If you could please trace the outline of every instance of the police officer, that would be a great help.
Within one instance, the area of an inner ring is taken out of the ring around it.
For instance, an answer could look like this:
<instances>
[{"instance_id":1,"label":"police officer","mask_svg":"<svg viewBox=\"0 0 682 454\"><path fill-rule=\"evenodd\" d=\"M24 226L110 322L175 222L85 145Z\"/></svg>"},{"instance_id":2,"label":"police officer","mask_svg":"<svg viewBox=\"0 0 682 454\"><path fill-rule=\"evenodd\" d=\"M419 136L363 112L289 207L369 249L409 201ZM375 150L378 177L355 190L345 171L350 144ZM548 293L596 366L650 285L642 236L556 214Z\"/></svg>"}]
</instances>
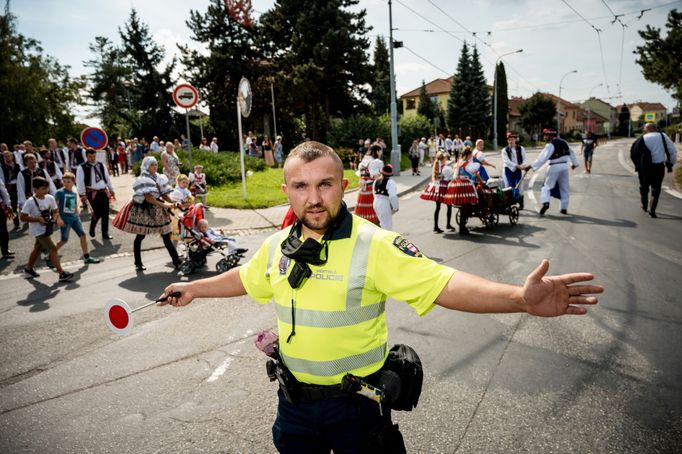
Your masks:
<instances>
[{"instance_id":1,"label":"police officer","mask_svg":"<svg viewBox=\"0 0 682 454\"><path fill-rule=\"evenodd\" d=\"M574 150L570 148L566 141L557 137L557 130L545 128L543 131L547 144L533 164L525 167L527 169L532 168L535 172L549 160L549 166L541 193L541 199L542 207L539 214L543 217L550 205L550 197L553 196L561 199L560 209L560 213L566 215L569 202L569 178L568 169L570 164L571 169L575 169L578 165L577 157Z\"/></svg>"},{"instance_id":2,"label":"police officer","mask_svg":"<svg viewBox=\"0 0 682 454\"><path fill-rule=\"evenodd\" d=\"M249 295L258 302L266 303L273 299L278 321L280 357L298 384L301 393L297 402L289 402L280 388L277 418L273 427L274 444L280 452L405 452L398 426L390 425L390 411L373 400L356 394L345 394L342 384L347 373L370 381L382 368L388 354L385 303L389 295L410 305L418 315L425 315L437 304L450 309L479 313L520 312L543 316L587 313L582 304L595 304L597 299L587 293L600 293L604 289L594 285L568 285L594 278L588 273L578 273L552 277L544 276L550 264L545 260L530 274L522 287L497 283L441 265L427 258L409 241L350 213L342 201L348 182L343 176L343 163L332 148L311 140L298 145L289 155L284 166L285 182L282 187L299 221L290 228L279 231L268 238L247 264L217 276L187 283L175 283L165 287L164 296L174 294L160 305L185 306L196 298Z\"/></svg>"},{"instance_id":3,"label":"police officer","mask_svg":"<svg viewBox=\"0 0 682 454\"><path fill-rule=\"evenodd\" d=\"M102 234L104 240L112 239L108 232L109 222L109 198L114 196L114 189L106 166L96 160L96 150L89 148L86 151L87 161L81 164L77 167L76 180L77 189L82 203L89 202L93 211L91 217L89 232L91 237L95 237L95 228L97 223L101 218Z\"/></svg>"}]
</instances>

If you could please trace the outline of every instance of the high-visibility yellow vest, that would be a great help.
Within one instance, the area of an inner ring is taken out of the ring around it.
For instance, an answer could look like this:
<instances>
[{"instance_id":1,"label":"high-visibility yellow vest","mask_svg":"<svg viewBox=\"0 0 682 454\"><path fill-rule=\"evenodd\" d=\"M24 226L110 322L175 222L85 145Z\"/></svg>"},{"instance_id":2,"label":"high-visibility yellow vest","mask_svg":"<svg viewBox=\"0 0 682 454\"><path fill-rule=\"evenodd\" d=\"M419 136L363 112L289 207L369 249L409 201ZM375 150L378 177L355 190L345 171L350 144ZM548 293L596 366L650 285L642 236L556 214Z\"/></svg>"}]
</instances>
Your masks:
<instances>
[{"instance_id":1,"label":"high-visibility yellow vest","mask_svg":"<svg viewBox=\"0 0 682 454\"><path fill-rule=\"evenodd\" d=\"M300 382L322 385L338 384L347 372L359 376L367 376L381 368L388 353L385 307L386 296L409 303L421 317L434 307L434 301L454 273L453 269L439 264L423 256L412 244L395 233L382 229L363 219L351 214L343 207L329 241L328 258L326 264L319 266L310 265L312 276L298 289L292 289L287 280L294 262L280 252L280 244L291 233L289 228L270 235L250 261L240 268L240 276L247 293L260 304L274 299L278 322L280 353L284 362ZM287 340L295 324L295 335Z\"/></svg>"}]
</instances>

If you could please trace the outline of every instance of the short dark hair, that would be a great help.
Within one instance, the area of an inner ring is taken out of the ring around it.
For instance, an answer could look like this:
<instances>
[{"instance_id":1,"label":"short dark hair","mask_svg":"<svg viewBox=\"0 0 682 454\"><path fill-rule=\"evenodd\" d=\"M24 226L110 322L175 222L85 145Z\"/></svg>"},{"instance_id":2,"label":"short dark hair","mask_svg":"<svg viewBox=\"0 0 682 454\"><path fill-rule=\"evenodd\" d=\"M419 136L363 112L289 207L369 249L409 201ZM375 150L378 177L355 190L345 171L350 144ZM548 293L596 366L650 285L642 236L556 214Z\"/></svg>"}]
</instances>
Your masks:
<instances>
[{"instance_id":1,"label":"short dark hair","mask_svg":"<svg viewBox=\"0 0 682 454\"><path fill-rule=\"evenodd\" d=\"M87 148L86 150L86 154L96 154L96 150L92 148Z\"/></svg>"},{"instance_id":2,"label":"short dark hair","mask_svg":"<svg viewBox=\"0 0 682 454\"><path fill-rule=\"evenodd\" d=\"M288 155L284 165L286 180L286 169L290 159L299 158L306 162L310 162L323 157L328 157L332 159L338 167L342 175L344 170L343 163L337 153L330 146L314 141L306 141L296 146Z\"/></svg>"},{"instance_id":3,"label":"short dark hair","mask_svg":"<svg viewBox=\"0 0 682 454\"><path fill-rule=\"evenodd\" d=\"M36 189L44 187L49 186L48 182L45 178L41 177L36 177L32 179L32 185L34 189Z\"/></svg>"}]
</instances>

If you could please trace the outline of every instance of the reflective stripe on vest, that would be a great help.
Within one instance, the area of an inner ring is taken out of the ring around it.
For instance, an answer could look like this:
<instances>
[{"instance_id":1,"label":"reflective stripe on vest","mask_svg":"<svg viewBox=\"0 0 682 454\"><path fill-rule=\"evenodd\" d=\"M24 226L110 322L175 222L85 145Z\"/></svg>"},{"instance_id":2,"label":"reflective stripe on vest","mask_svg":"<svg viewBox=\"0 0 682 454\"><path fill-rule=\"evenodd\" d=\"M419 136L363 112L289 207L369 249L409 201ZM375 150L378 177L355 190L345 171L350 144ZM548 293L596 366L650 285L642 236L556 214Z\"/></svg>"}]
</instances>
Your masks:
<instances>
[{"instance_id":1,"label":"reflective stripe on vest","mask_svg":"<svg viewBox=\"0 0 682 454\"><path fill-rule=\"evenodd\" d=\"M351 256L351 260L348 272L348 281L346 293L345 310L339 311L323 311L295 308L296 326L316 328L335 328L355 325L372 320L382 315L385 310L385 300L366 306L362 307L362 295L365 285L371 244L374 234L378 231L378 227L369 223L359 225L356 239ZM286 365L293 372L328 377L345 373L349 371L371 366L377 363L383 363L387 346L384 344L362 353L327 361L313 361L286 355L284 347L280 352ZM291 324L291 307L283 305L275 304L277 316L281 322Z\"/></svg>"}]
</instances>

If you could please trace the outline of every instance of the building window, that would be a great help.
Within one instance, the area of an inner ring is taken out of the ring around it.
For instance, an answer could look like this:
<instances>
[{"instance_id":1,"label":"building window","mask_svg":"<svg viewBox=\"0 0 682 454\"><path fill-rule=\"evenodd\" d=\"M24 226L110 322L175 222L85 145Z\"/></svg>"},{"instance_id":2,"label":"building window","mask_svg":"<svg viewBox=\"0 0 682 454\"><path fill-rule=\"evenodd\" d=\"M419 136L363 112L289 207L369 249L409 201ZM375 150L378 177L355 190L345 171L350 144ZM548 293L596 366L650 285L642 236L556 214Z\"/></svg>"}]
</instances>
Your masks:
<instances>
[{"instance_id":1,"label":"building window","mask_svg":"<svg viewBox=\"0 0 682 454\"><path fill-rule=\"evenodd\" d=\"M415 98L408 98L406 101L406 105L405 109L408 110L412 110L416 108L416 103Z\"/></svg>"},{"instance_id":2,"label":"building window","mask_svg":"<svg viewBox=\"0 0 682 454\"><path fill-rule=\"evenodd\" d=\"M436 96L431 96L430 99L431 103L435 105L436 105L438 101L438 97Z\"/></svg>"}]
</instances>

